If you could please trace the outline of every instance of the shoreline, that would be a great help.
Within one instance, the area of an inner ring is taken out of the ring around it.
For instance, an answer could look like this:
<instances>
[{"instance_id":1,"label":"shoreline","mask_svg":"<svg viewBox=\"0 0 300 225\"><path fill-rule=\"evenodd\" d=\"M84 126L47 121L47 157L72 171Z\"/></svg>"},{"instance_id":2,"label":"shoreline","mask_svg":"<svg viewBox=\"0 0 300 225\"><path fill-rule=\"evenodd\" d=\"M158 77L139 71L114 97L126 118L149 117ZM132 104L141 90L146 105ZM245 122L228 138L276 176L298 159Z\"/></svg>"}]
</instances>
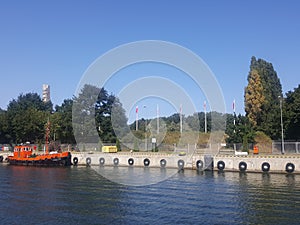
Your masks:
<instances>
[{"instance_id":1,"label":"shoreline","mask_svg":"<svg viewBox=\"0 0 300 225\"><path fill-rule=\"evenodd\" d=\"M209 153L205 154L199 154L199 153L180 155L178 153L142 152L121 152L113 153L91 152L71 152L72 157L71 160L74 166L109 166L132 167L166 168L180 169L188 169L201 171L210 170L224 172L232 172L271 173L300 174L300 155L293 154L279 155L258 154L256 155L252 154L248 155L234 155L220 154L210 155ZM0 152L0 156L4 157L2 163L6 163L5 159L9 155L13 153L9 152Z\"/></svg>"}]
</instances>

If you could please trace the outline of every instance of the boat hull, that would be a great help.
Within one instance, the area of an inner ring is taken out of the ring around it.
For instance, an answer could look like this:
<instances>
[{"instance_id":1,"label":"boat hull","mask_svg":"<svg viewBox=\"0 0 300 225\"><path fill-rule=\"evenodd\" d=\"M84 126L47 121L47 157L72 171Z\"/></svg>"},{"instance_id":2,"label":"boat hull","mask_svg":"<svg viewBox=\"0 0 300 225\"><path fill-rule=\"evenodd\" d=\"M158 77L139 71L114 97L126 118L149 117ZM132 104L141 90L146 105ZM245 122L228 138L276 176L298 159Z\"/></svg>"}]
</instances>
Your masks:
<instances>
[{"instance_id":1,"label":"boat hull","mask_svg":"<svg viewBox=\"0 0 300 225\"><path fill-rule=\"evenodd\" d=\"M27 158L20 158L8 157L8 163L11 165L30 166L37 166L52 167L56 167L58 166L63 167L70 166L72 165L71 158L71 154L69 153L67 154L62 155L64 156L56 155L52 155L54 156L48 155L43 157Z\"/></svg>"}]
</instances>

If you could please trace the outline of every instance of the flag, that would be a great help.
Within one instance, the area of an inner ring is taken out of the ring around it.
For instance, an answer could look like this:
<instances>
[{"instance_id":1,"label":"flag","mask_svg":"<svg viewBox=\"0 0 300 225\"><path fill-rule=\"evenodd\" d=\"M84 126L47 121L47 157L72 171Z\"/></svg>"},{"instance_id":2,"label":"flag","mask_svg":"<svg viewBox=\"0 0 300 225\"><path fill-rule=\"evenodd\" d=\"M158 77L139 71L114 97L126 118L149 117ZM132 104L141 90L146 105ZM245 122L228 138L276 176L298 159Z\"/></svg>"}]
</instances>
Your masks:
<instances>
[{"instance_id":1,"label":"flag","mask_svg":"<svg viewBox=\"0 0 300 225\"><path fill-rule=\"evenodd\" d=\"M206 101L204 101L204 110L206 113Z\"/></svg>"},{"instance_id":2,"label":"flag","mask_svg":"<svg viewBox=\"0 0 300 225\"><path fill-rule=\"evenodd\" d=\"M233 100L233 102L232 107L234 113L235 111L235 100Z\"/></svg>"},{"instance_id":3,"label":"flag","mask_svg":"<svg viewBox=\"0 0 300 225\"><path fill-rule=\"evenodd\" d=\"M138 113L138 106L136 106L136 113Z\"/></svg>"}]
</instances>

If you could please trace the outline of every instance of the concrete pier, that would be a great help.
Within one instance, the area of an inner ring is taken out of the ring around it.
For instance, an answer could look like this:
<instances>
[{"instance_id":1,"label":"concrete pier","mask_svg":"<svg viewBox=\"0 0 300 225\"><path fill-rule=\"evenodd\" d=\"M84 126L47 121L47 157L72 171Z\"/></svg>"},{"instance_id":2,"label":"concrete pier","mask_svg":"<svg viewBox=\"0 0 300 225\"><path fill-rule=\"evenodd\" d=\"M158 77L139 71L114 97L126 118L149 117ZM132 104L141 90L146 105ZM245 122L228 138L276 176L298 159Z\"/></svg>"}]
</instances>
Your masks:
<instances>
[{"instance_id":1,"label":"concrete pier","mask_svg":"<svg viewBox=\"0 0 300 225\"><path fill-rule=\"evenodd\" d=\"M72 153L73 163L75 157L78 160L77 165L89 165L116 166L161 167L206 170L231 171L254 172L286 173L300 173L300 155L249 155L245 156L227 155L213 155L189 154L182 156L178 154L151 153L143 152L135 152L131 153L127 152L117 153Z\"/></svg>"},{"instance_id":2,"label":"concrete pier","mask_svg":"<svg viewBox=\"0 0 300 225\"><path fill-rule=\"evenodd\" d=\"M205 170L228 171L255 172L286 173L295 173L300 174L300 155L235 155L219 154L215 155L193 154L180 155L177 153L167 154L169 153L139 152L123 152L113 153L91 152L72 152L72 160L73 164L83 166L89 165L110 166L121 166L144 167L155 167L160 168L160 167L184 169ZM8 155L13 154L9 152L0 152L0 156L4 162Z\"/></svg>"},{"instance_id":3,"label":"concrete pier","mask_svg":"<svg viewBox=\"0 0 300 225\"><path fill-rule=\"evenodd\" d=\"M243 170L242 165L246 165L246 172L264 172L285 173L289 172L294 173L300 173L300 155L257 155L239 156L217 155L214 158L214 167L216 170L220 170L220 167L223 161L225 165L223 171L239 171Z\"/></svg>"}]
</instances>

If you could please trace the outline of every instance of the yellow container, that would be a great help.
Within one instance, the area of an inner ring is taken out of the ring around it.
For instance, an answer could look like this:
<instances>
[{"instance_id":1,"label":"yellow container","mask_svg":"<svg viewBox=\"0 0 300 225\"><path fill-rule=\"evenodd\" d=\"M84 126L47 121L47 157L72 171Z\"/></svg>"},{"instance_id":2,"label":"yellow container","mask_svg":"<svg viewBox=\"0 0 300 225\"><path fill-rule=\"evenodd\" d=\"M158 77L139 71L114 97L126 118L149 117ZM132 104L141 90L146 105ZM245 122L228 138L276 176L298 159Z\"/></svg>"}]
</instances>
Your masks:
<instances>
[{"instance_id":1,"label":"yellow container","mask_svg":"<svg viewBox=\"0 0 300 225\"><path fill-rule=\"evenodd\" d=\"M117 147L115 146L103 146L102 148L102 152L109 153L116 153L117 151Z\"/></svg>"}]
</instances>

